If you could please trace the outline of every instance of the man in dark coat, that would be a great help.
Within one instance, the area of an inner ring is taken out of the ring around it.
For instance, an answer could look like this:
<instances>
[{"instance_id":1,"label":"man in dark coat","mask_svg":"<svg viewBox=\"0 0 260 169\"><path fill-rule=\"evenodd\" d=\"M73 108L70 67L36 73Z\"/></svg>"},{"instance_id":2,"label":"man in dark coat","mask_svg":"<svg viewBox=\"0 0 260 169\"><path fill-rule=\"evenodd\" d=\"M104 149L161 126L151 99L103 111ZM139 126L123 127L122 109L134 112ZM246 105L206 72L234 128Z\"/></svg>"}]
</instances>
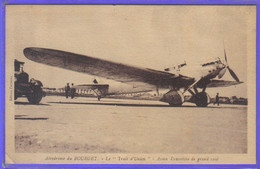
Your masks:
<instances>
[{"instance_id":1,"label":"man in dark coat","mask_svg":"<svg viewBox=\"0 0 260 169\"><path fill-rule=\"evenodd\" d=\"M68 98L70 93L70 87L68 82L66 87L65 85L65 94L66 98Z\"/></svg>"},{"instance_id":2,"label":"man in dark coat","mask_svg":"<svg viewBox=\"0 0 260 169\"><path fill-rule=\"evenodd\" d=\"M217 93L215 99L215 103L213 104L217 104L219 107L219 93Z\"/></svg>"},{"instance_id":3,"label":"man in dark coat","mask_svg":"<svg viewBox=\"0 0 260 169\"><path fill-rule=\"evenodd\" d=\"M73 99L75 97L76 89L73 87L74 85L72 82L71 86L72 84L71 89L71 99Z\"/></svg>"}]
</instances>

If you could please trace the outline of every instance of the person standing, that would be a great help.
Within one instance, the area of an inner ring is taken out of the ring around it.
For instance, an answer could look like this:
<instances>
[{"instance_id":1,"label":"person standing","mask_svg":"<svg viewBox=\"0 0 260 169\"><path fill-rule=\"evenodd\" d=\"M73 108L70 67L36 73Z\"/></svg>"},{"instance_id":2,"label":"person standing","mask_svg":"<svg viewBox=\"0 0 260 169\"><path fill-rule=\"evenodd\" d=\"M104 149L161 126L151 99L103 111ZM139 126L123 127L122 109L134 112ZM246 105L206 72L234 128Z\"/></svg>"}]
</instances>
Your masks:
<instances>
[{"instance_id":1,"label":"person standing","mask_svg":"<svg viewBox=\"0 0 260 169\"><path fill-rule=\"evenodd\" d=\"M70 89L69 83L67 83L67 85L65 87L65 95L67 99L69 97Z\"/></svg>"},{"instance_id":2,"label":"person standing","mask_svg":"<svg viewBox=\"0 0 260 169\"><path fill-rule=\"evenodd\" d=\"M215 99L215 103L213 104L217 104L219 107L219 93L217 93Z\"/></svg>"},{"instance_id":3,"label":"person standing","mask_svg":"<svg viewBox=\"0 0 260 169\"><path fill-rule=\"evenodd\" d=\"M72 86L74 86L73 82L71 85L71 98L72 100L75 96L76 89Z\"/></svg>"}]
</instances>

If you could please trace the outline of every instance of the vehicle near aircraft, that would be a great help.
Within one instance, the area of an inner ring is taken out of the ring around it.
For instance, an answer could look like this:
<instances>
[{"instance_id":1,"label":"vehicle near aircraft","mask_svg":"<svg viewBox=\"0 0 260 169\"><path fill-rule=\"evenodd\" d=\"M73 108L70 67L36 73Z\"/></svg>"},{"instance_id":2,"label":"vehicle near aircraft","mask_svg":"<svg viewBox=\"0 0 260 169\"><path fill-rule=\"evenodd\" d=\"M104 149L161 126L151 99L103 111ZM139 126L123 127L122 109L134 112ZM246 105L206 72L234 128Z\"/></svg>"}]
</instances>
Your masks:
<instances>
[{"instance_id":1,"label":"vehicle near aircraft","mask_svg":"<svg viewBox=\"0 0 260 169\"><path fill-rule=\"evenodd\" d=\"M29 103L34 104L38 104L45 95L45 92L43 92L42 87L43 87L42 83L38 80L33 79L32 77L29 82L29 77L28 73L24 72L23 69L24 62L21 62L15 59L14 61L15 73L15 90L14 97L15 101L18 97L27 97Z\"/></svg>"},{"instance_id":2,"label":"vehicle near aircraft","mask_svg":"<svg viewBox=\"0 0 260 169\"><path fill-rule=\"evenodd\" d=\"M175 66L171 68L168 68L163 71L146 68L142 68L114 62L92 57L53 49L37 48L31 47L23 49L24 55L30 60L44 64L87 74L113 80L132 85L136 87L142 86L148 89L159 91L159 89L168 89L169 91L163 95L160 101L168 103L171 106L181 106L184 101L184 95L187 91L192 95L189 101L200 107L206 107L210 102L210 97L206 92L206 88L215 87L223 87L240 84L241 83L233 70L229 67L225 50L224 51L225 64L219 58L213 61L202 64L195 70L189 70L189 66L186 63ZM217 77L221 79L224 75L227 69L235 80L236 81L227 81L214 79Z\"/></svg>"}]
</instances>

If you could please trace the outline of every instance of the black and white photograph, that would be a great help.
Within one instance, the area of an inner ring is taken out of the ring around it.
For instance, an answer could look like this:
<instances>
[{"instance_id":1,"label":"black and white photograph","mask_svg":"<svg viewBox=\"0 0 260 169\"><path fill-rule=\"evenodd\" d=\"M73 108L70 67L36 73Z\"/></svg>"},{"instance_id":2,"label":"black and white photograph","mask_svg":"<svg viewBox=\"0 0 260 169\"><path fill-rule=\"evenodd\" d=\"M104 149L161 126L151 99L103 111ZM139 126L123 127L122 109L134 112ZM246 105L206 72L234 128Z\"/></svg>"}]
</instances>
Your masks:
<instances>
[{"instance_id":1,"label":"black and white photograph","mask_svg":"<svg viewBox=\"0 0 260 169\"><path fill-rule=\"evenodd\" d=\"M256 108L256 6L215 5L78 5L6 5L6 163L77 164L224 164L254 164L256 160L255 152Z\"/></svg>"}]
</instances>

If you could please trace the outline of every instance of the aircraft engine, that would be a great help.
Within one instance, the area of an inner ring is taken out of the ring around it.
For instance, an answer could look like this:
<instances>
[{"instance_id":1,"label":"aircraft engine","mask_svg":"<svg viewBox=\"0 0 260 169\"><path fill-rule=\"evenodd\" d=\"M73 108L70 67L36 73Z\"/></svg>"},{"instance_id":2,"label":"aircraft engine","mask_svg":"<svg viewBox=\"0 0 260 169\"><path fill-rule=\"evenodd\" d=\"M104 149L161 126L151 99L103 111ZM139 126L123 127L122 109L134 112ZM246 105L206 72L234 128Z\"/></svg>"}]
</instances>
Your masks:
<instances>
[{"instance_id":1,"label":"aircraft engine","mask_svg":"<svg viewBox=\"0 0 260 169\"><path fill-rule=\"evenodd\" d=\"M184 101L184 97L182 93L179 91L174 90L170 90L170 91L163 95L163 96L160 100L160 101L165 102L170 104L170 106L180 106L182 105Z\"/></svg>"}]
</instances>

